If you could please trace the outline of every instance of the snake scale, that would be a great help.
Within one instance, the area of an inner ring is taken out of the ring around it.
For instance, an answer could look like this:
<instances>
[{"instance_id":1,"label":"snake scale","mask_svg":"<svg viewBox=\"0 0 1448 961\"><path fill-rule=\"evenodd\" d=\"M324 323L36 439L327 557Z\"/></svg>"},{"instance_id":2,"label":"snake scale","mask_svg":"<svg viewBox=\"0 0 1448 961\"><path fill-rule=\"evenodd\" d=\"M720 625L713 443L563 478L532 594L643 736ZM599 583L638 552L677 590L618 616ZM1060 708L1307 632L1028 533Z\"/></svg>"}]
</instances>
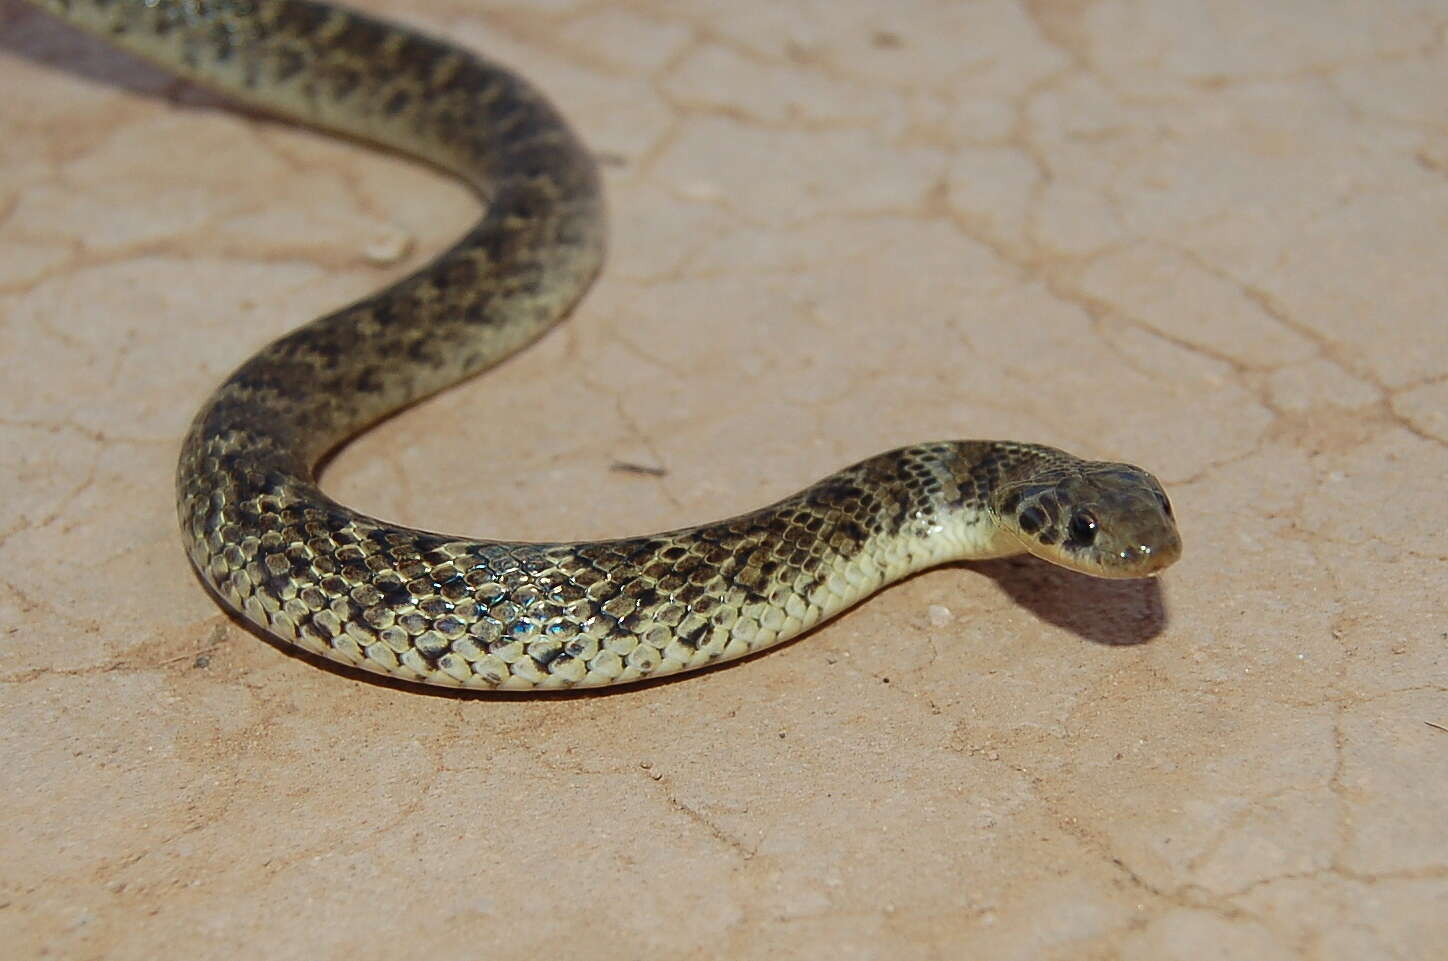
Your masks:
<instances>
[{"instance_id":1,"label":"snake scale","mask_svg":"<svg viewBox=\"0 0 1448 961\"><path fill-rule=\"evenodd\" d=\"M1154 476L1128 464L1086 461L1050 447L1015 442L953 441L903 447L851 466L776 504L727 520L656 535L583 543L525 543L472 539L404 528L348 509L321 492L314 468L328 452L378 419L500 361L533 340L571 309L600 269L606 217L595 162L552 106L518 75L445 42L342 8L300 0L30 0L45 9L177 74L271 113L385 146L443 167L476 189L486 203L483 217L459 242L410 277L276 340L245 362L204 403L182 445L177 478L180 524L196 571L243 619L275 638L341 663L416 682L485 689L551 689L619 684L724 662L788 640L906 574L944 562L1031 553L1071 569L1110 578L1153 575L1178 558L1180 543L1169 501Z\"/></svg>"}]
</instances>

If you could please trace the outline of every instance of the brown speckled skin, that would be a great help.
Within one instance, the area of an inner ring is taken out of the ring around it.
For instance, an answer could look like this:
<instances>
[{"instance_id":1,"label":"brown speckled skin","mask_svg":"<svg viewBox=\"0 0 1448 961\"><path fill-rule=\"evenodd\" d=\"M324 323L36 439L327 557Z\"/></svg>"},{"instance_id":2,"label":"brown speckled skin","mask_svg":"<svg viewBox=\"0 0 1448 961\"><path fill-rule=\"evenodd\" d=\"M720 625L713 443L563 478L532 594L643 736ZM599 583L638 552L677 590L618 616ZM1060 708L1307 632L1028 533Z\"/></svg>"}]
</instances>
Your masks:
<instances>
[{"instance_id":1,"label":"brown speckled skin","mask_svg":"<svg viewBox=\"0 0 1448 961\"><path fill-rule=\"evenodd\" d=\"M667 534L594 543L530 544L472 540L397 527L338 505L316 487L313 465L334 446L379 418L495 363L531 341L569 310L595 276L602 258L605 219L599 182L590 156L547 101L516 75L442 42L347 11L298 0L36 0L38 5L176 72L266 110L395 148L448 168L485 194L487 214L458 244L413 276L274 342L242 365L205 403L184 442L178 470L179 518L194 564L214 589L248 620L275 636L346 664L415 681L482 688L553 688L621 683L717 663L786 640L906 573L943 561L1030 552L1105 577L1153 574L1176 558L1180 544L1161 485L1137 467L1086 462L1051 448L1005 442L970 441L920 445L877 455L775 505L730 520Z\"/></svg>"}]
</instances>

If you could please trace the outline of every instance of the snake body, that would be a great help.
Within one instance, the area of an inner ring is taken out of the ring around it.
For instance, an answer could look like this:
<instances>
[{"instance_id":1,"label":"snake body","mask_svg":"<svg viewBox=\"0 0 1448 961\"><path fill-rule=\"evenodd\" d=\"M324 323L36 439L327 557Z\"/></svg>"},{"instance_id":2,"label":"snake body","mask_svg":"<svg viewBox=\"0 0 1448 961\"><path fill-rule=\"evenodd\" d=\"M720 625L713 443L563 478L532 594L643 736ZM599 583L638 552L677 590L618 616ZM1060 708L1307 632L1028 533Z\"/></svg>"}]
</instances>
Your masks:
<instances>
[{"instance_id":1,"label":"snake body","mask_svg":"<svg viewBox=\"0 0 1448 961\"><path fill-rule=\"evenodd\" d=\"M605 209L592 157L550 104L516 74L447 43L344 9L303 0L31 0L38 5L178 74L272 113L393 148L443 167L476 188L487 204L481 220L452 248L397 284L309 324L265 347L226 379L202 407L182 445L177 478L179 519L194 567L220 597L260 631L335 661L409 681L484 689L545 689L617 684L716 664L787 640L906 574L944 562L1030 552L1078 571L1119 578L1154 574L1176 559L1181 547L1166 495L1151 474L1130 465L1083 460L1053 448L1016 442L950 441L902 448L867 459L773 505L728 520L650 536L580 543L530 543L469 539L401 527L346 508L319 489L314 468L326 453L376 420L500 361L540 335L576 303L599 269L604 245Z\"/></svg>"}]
</instances>

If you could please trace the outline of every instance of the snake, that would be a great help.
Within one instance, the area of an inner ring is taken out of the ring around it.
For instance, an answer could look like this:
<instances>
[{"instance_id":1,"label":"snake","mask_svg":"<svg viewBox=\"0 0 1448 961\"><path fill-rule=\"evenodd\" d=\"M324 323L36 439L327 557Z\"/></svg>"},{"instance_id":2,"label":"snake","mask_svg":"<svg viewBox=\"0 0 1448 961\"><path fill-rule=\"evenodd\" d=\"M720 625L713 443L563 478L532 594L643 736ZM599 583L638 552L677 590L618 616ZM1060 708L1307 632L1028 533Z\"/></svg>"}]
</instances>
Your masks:
<instances>
[{"instance_id":1,"label":"snake","mask_svg":"<svg viewBox=\"0 0 1448 961\"><path fill-rule=\"evenodd\" d=\"M245 361L204 401L181 445L176 481L178 518L191 563L211 592L257 632L332 661L410 682L487 690L550 690L623 684L721 664L790 640L908 574L945 563L1029 554L1076 572L1113 579L1154 576L1180 557L1181 543L1170 500L1154 475L1130 464L1082 459L1050 446L1012 441L962 440L914 444L869 457L771 505L721 521L651 535L582 542L521 542L457 536L400 526L345 507L319 488L317 466L340 445L385 417L496 364L536 339L571 311L601 270L607 213L595 158L545 96L512 70L443 40L353 10L308 0L28 0L87 32L249 107L407 155L454 175L479 194L483 214L459 241L408 277L274 340Z\"/></svg>"}]
</instances>

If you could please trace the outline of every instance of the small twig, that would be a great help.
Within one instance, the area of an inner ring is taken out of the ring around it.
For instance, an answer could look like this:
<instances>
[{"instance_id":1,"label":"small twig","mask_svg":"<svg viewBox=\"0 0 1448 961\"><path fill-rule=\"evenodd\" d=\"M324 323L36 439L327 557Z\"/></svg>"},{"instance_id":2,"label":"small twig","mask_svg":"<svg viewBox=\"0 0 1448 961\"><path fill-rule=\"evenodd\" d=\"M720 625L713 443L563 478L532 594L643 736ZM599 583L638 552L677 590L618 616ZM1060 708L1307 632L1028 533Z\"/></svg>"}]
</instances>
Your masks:
<instances>
[{"instance_id":1,"label":"small twig","mask_svg":"<svg viewBox=\"0 0 1448 961\"><path fill-rule=\"evenodd\" d=\"M1431 721L1424 721L1424 723L1433 728L1448 733L1448 727Z\"/></svg>"},{"instance_id":2,"label":"small twig","mask_svg":"<svg viewBox=\"0 0 1448 961\"><path fill-rule=\"evenodd\" d=\"M632 473L658 477L667 476L667 468L642 465L630 462L616 461L611 466L611 470L619 472Z\"/></svg>"},{"instance_id":3,"label":"small twig","mask_svg":"<svg viewBox=\"0 0 1448 961\"><path fill-rule=\"evenodd\" d=\"M180 662L188 659L193 661L193 665L198 659L204 658L208 658L215 653L218 648L217 646L210 646L197 651L179 654L162 660L158 663L164 665L168 665Z\"/></svg>"}]
</instances>

